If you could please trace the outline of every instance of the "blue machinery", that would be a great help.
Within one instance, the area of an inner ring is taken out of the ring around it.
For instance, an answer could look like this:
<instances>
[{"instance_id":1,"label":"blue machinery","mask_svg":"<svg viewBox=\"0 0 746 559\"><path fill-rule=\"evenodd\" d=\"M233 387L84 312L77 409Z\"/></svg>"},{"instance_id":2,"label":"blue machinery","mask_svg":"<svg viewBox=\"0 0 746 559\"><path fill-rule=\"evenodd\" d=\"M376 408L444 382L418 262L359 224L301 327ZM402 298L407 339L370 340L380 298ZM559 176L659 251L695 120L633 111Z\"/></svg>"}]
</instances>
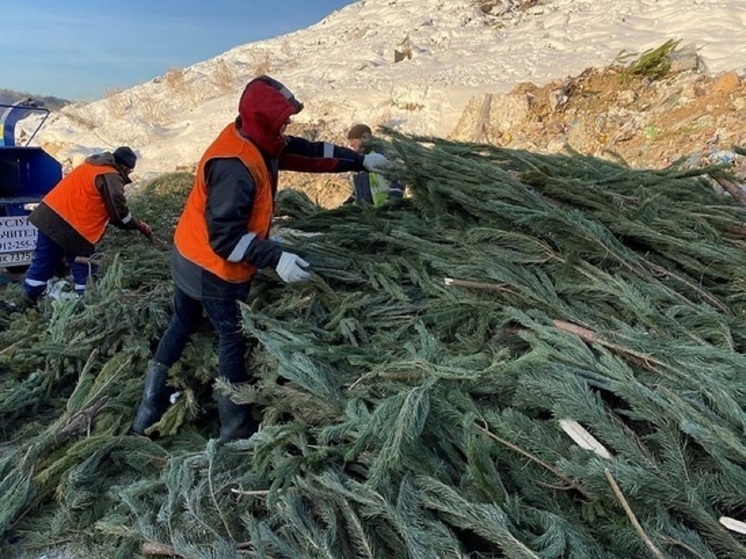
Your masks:
<instances>
[{"instance_id":1,"label":"blue machinery","mask_svg":"<svg viewBox=\"0 0 746 559\"><path fill-rule=\"evenodd\" d=\"M37 202L62 179L62 167L60 163L41 148L28 145L48 117L49 110L32 101L18 103L14 105L0 104L0 123L3 131L2 142L0 146L0 216L17 215L26 215L30 212L24 209L25 204ZM15 128L18 121L35 113L43 114L42 120L23 146L17 146L15 139Z\"/></svg>"},{"instance_id":2,"label":"blue machinery","mask_svg":"<svg viewBox=\"0 0 746 559\"><path fill-rule=\"evenodd\" d=\"M0 103L0 125L2 132L2 140L0 144L0 267L14 268L25 266L30 262L32 253L36 243L36 230L28 221L26 217L47 192L53 188L62 178L62 165L40 147L33 147L29 144L48 117L50 111L31 99L11 105ZM44 116L23 146L16 145L15 132L16 124L22 119L36 113Z\"/></svg>"}]
</instances>

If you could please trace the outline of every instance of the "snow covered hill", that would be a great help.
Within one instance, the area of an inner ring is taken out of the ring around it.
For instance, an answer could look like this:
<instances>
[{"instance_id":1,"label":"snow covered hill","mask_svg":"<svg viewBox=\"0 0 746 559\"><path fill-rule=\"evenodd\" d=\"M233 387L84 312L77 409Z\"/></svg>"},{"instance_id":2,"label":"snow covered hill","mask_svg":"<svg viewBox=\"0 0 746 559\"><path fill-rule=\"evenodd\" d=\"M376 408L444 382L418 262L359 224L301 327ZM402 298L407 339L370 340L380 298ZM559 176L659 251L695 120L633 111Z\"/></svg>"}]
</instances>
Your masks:
<instances>
[{"instance_id":1,"label":"snow covered hill","mask_svg":"<svg viewBox=\"0 0 746 559\"><path fill-rule=\"evenodd\" d=\"M284 82L307 106L296 120L303 132L342 142L344 129L356 121L387 125L406 132L448 135L456 126L468 101L478 94L506 92L521 82L530 81L538 84L580 72L588 66L609 64L622 52L638 54L671 38L695 45L709 73L743 69L746 58L746 3L742 0L619 0L614 3L576 0L507 0L494 2L467 0L362 0L333 13L315 25L294 33L237 47L217 57L183 69L174 69L151 81L91 103L72 105L53 115L37 140L69 166L79 163L87 154L128 143L142 156L135 176L191 167L214 136L236 113L237 100L244 84L258 73L266 73Z\"/></svg>"}]
</instances>

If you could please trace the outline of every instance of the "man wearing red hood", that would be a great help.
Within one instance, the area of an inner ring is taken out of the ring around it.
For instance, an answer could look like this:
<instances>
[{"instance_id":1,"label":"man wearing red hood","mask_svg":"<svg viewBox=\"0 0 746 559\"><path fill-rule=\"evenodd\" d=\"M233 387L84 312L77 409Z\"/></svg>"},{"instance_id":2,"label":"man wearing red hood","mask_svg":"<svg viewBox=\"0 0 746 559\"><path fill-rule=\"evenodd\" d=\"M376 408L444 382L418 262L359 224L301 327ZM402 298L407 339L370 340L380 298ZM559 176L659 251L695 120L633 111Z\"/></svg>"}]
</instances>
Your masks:
<instances>
[{"instance_id":1,"label":"man wearing red hood","mask_svg":"<svg viewBox=\"0 0 746 559\"><path fill-rule=\"evenodd\" d=\"M134 433L142 434L162 416L168 404L167 378L169 369L180 357L191 335L197 328L203 309L218 334L219 375L234 384L249 382L244 359L245 347L238 301L246 299L253 276L258 268L273 267L284 282L291 284L309 280L308 263L269 239L279 170L322 172L378 171L388 163L381 154L363 155L344 147L284 135L291 116L300 112L303 106L283 84L267 76L259 76L248 83L240 99L237 119L226 127L206 150L199 163L193 187L176 229L172 257L172 275L175 283L174 314L146 371L143 396L132 426ZM247 405L236 405L229 397L217 395L221 441L249 437L259 428Z\"/></svg>"}]
</instances>

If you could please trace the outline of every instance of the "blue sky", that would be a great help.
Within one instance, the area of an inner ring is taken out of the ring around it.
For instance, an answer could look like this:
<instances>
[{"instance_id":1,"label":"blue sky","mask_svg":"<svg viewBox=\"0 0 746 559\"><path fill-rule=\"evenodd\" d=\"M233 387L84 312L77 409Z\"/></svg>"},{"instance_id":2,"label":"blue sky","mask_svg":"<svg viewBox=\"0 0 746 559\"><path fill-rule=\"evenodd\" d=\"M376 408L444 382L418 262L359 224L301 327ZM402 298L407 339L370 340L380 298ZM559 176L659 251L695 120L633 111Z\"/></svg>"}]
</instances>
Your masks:
<instances>
[{"instance_id":1,"label":"blue sky","mask_svg":"<svg viewBox=\"0 0 746 559\"><path fill-rule=\"evenodd\" d=\"M355 0L121 0L117 1L105 0L5 0L0 18L2 25L0 36L0 87L42 95L52 95L69 99L93 100L104 96L107 91L133 86L165 73L168 69L187 66L210 58L238 45L270 38L307 27Z\"/></svg>"}]
</instances>

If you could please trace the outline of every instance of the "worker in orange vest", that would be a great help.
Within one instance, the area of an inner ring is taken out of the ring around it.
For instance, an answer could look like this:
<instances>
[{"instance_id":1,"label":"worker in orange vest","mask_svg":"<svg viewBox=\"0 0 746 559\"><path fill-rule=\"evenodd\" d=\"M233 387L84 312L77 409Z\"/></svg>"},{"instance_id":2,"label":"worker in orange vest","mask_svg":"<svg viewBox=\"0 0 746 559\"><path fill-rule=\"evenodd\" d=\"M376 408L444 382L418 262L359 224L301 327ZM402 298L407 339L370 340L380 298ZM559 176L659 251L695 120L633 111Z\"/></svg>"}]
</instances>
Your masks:
<instances>
[{"instance_id":1,"label":"worker in orange vest","mask_svg":"<svg viewBox=\"0 0 746 559\"><path fill-rule=\"evenodd\" d=\"M239 302L247 298L252 279L257 269L273 268L284 282L291 284L307 281L311 274L308 262L269 238L279 170L337 173L378 169L388 163L383 155L362 155L348 148L286 135L286 129L292 117L304 107L283 84L267 76L261 76L249 81L240 98L237 119L225 127L204 153L197 168L194 184L176 228L172 258L172 274L175 285L173 316L145 372L143 396L131 429L140 435L160 419L168 404L167 378L169 369L180 357L204 310L218 334L218 375L233 384L251 382L244 360L246 346L242 331ZM250 437L259 427L248 406L236 404L227 396L217 395L221 441Z\"/></svg>"},{"instance_id":2,"label":"worker in orange vest","mask_svg":"<svg viewBox=\"0 0 746 559\"><path fill-rule=\"evenodd\" d=\"M26 274L23 288L29 303L33 303L46 290L48 280L54 276L60 263L66 260L72 273L75 291L79 296L84 293L89 277L96 275L96 264L76 262L77 257L90 258L109 223L124 229L137 230L148 238L152 236L151 229L145 222L135 219L129 210L125 197L125 186L131 182L130 175L136 165L137 157L131 147L123 146L115 149L113 153L106 152L90 156L60 181L42 200L29 216L29 221L38 228L38 236L31 264Z\"/></svg>"}]
</instances>

